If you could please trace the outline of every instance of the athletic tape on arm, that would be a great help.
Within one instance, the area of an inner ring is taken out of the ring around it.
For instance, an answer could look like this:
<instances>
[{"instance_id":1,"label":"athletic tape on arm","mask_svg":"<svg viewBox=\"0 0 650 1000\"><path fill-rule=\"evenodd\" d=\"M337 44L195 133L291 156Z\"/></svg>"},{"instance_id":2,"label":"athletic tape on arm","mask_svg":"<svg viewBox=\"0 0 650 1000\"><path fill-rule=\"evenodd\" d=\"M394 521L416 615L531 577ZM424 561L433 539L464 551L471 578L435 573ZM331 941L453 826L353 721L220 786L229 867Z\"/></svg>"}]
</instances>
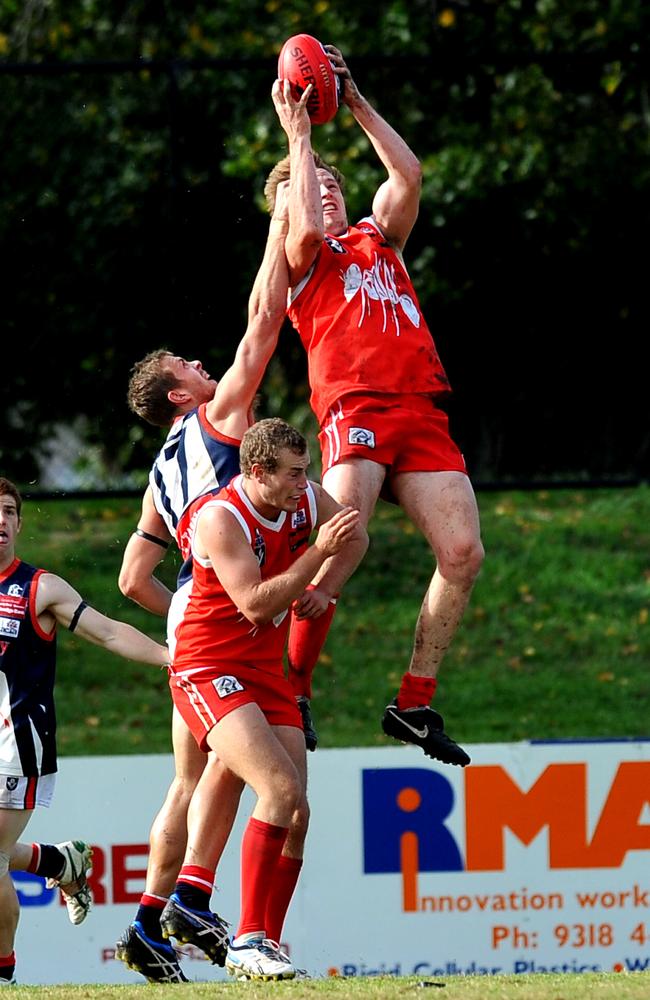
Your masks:
<instances>
[{"instance_id":1,"label":"athletic tape on arm","mask_svg":"<svg viewBox=\"0 0 650 1000\"><path fill-rule=\"evenodd\" d=\"M145 531L143 529L137 528L134 533L138 536L158 545L165 549L169 549L169 542Z\"/></svg>"},{"instance_id":2,"label":"athletic tape on arm","mask_svg":"<svg viewBox=\"0 0 650 1000\"><path fill-rule=\"evenodd\" d=\"M68 627L69 631L74 632L77 626L80 617L85 608L88 606L86 602L82 600L76 609L73 615L70 623Z\"/></svg>"}]
</instances>

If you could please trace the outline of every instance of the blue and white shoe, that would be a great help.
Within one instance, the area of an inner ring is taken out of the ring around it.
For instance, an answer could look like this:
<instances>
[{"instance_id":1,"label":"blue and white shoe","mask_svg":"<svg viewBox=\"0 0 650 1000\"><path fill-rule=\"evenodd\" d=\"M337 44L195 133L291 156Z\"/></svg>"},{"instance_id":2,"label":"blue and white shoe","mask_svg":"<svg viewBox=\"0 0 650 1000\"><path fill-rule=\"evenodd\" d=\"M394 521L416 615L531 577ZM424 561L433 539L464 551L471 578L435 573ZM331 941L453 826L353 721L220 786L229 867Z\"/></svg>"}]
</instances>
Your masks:
<instances>
[{"instance_id":1,"label":"blue and white shoe","mask_svg":"<svg viewBox=\"0 0 650 1000\"><path fill-rule=\"evenodd\" d=\"M239 946L231 942L228 948L225 963L226 971L237 980L260 980L264 981L292 979L296 977L296 970L286 955L280 952L278 944L260 935L243 941Z\"/></svg>"},{"instance_id":2,"label":"blue and white shoe","mask_svg":"<svg viewBox=\"0 0 650 1000\"><path fill-rule=\"evenodd\" d=\"M141 923L136 920L127 929L116 945L115 957L126 964L128 968L141 973L150 983L171 983L188 982L180 966L176 952L171 944L154 940L147 936Z\"/></svg>"},{"instance_id":3,"label":"blue and white shoe","mask_svg":"<svg viewBox=\"0 0 650 1000\"><path fill-rule=\"evenodd\" d=\"M183 904L174 892L170 897L160 917L161 928L165 938L174 937L182 943L192 945L203 951L213 964L224 966L229 937L228 932L228 923L212 911L199 911L191 909Z\"/></svg>"}]
</instances>

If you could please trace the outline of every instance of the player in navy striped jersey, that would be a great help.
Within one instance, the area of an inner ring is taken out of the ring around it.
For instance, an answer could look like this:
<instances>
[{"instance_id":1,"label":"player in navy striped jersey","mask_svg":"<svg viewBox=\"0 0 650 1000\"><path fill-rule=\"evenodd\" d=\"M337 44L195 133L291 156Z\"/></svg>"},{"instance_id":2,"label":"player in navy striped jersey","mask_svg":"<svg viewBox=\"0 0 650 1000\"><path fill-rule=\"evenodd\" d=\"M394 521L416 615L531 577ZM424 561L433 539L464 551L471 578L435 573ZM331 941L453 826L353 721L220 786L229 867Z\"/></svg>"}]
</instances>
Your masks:
<instances>
[{"instance_id":1,"label":"player in navy striped jersey","mask_svg":"<svg viewBox=\"0 0 650 1000\"><path fill-rule=\"evenodd\" d=\"M247 328L231 366L218 382L210 377L199 360L190 361L166 351L154 351L135 366L127 395L131 409L149 423L171 428L153 464L137 528L125 550L119 581L121 592L154 613L167 615L174 595L154 574L172 539L179 546L184 562L179 584L189 575L186 515L191 503L205 492L226 485L239 470L239 442L252 421L253 400L272 354L286 313L288 283L284 246L287 228L286 199L281 197L271 223L264 257L249 299ZM150 832L150 852L144 893L135 918L116 945L116 957L151 981L179 982L185 979L173 948L163 938L159 917L173 888L184 855L187 835L187 808L206 763L206 754L200 750L179 714L175 710L171 724L176 774ZM224 846L238 807L242 783L223 768L215 820Z\"/></svg>"},{"instance_id":2,"label":"player in navy striped jersey","mask_svg":"<svg viewBox=\"0 0 650 1000\"><path fill-rule=\"evenodd\" d=\"M51 884L62 885L72 922L81 923L91 903L85 877L90 866L90 849L80 840L59 845L31 845L18 843L36 806L48 806L52 800L57 769L56 726L54 691L56 660L56 629L58 624L120 656L162 667L168 663L169 650L129 625L112 620L87 605L76 590L62 578L28 564L16 556L16 539L21 527L22 496L12 482L0 476L0 981L12 982L15 966L14 942L19 916L19 902L9 871L27 869L48 877Z\"/></svg>"}]
</instances>

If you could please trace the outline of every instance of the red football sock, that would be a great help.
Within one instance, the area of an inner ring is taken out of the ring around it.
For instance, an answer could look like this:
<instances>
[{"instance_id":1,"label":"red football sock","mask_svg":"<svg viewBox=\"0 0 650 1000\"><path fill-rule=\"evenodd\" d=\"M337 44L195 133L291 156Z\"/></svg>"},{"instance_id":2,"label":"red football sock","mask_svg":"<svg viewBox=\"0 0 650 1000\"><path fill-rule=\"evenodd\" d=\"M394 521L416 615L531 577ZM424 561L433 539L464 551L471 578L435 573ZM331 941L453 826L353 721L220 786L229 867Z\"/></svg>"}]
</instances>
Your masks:
<instances>
[{"instance_id":1,"label":"red football sock","mask_svg":"<svg viewBox=\"0 0 650 1000\"><path fill-rule=\"evenodd\" d=\"M295 696L312 697L311 681L313 672L327 637L336 608L337 596L331 599L325 612L318 618L299 619L292 613L288 644L288 678Z\"/></svg>"},{"instance_id":2,"label":"red football sock","mask_svg":"<svg viewBox=\"0 0 650 1000\"><path fill-rule=\"evenodd\" d=\"M281 855L276 867L266 907L265 924L266 937L273 941L280 942L285 918L295 889L302 865L302 860Z\"/></svg>"},{"instance_id":3,"label":"red football sock","mask_svg":"<svg viewBox=\"0 0 650 1000\"><path fill-rule=\"evenodd\" d=\"M181 868L174 890L175 894L183 904L191 909L200 910L208 910L214 883L215 874L214 870L195 865L184 864Z\"/></svg>"},{"instance_id":4,"label":"red football sock","mask_svg":"<svg viewBox=\"0 0 650 1000\"><path fill-rule=\"evenodd\" d=\"M206 868L196 865L183 864L178 875L177 883L184 883L198 889L211 894L213 889L215 873L213 869Z\"/></svg>"},{"instance_id":5,"label":"red football sock","mask_svg":"<svg viewBox=\"0 0 650 1000\"><path fill-rule=\"evenodd\" d=\"M428 706L435 693L437 685L437 678L418 676L407 672L403 675L396 701L398 709L406 709L415 707Z\"/></svg>"},{"instance_id":6,"label":"red football sock","mask_svg":"<svg viewBox=\"0 0 650 1000\"><path fill-rule=\"evenodd\" d=\"M266 931L265 923L267 904L276 869L289 828L269 824L251 817L248 822L242 841L241 854L241 915L236 937L253 932Z\"/></svg>"},{"instance_id":7,"label":"red football sock","mask_svg":"<svg viewBox=\"0 0 650 1000\"><path fill-rule=\"evenodd\" d=\"M164 909L169 897L163 897L146 893L142 894L140 901L140 906L144 906L161 911Z\"/></svg>"}]
</instances>

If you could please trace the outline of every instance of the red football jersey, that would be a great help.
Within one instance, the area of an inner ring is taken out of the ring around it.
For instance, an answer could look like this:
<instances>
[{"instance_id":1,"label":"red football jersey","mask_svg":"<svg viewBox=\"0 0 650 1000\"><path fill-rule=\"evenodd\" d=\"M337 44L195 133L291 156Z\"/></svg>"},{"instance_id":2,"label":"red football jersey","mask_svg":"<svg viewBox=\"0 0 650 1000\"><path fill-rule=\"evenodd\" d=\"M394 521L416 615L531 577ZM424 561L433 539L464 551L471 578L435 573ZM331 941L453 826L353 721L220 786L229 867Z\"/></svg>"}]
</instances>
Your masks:
<instances>
[{"instance_id":1,"label":"red football jersey","mask_svg":"<svg viewBox=\"0 0 650 1000\"><path fill-rule=\"evenodd\" d=\"M182 619L175 630L175 649L172 673L191 675L211 670L216 665L237 662L249 664L257 668L275 673L283 671L283 655L290 619L288 608L264 625L256 626L244 617L223 588L209 561L193 552L193 569L189 595ZM232 513L234 531L242 529L257 558L263 580L281 574L304 552L317 519L317 504L315 494L310 483L295 512L281 512L275 522L264 518L254 507L242 488L243 475L238 475L230 484L209 500L200 497L200 514L211 506L221 506ZM196 520L192 519L193 536L196 529Z\"/></svg>"},{"instance_id":2,"label":"red football jersey","mask_svg":"<svg viewBox=\"0 0 650 1000\"><path fill-rule=\"evenodd\" d=\"M337 237L327 235L311 270L292 291L288 314L307 352L312 408L321 425L325 420L330 406L350 393L380 394L442 394L450 391L449 383L401 256L390 246L372 219L367 218Z\"/></svg>"}]
</instances>

